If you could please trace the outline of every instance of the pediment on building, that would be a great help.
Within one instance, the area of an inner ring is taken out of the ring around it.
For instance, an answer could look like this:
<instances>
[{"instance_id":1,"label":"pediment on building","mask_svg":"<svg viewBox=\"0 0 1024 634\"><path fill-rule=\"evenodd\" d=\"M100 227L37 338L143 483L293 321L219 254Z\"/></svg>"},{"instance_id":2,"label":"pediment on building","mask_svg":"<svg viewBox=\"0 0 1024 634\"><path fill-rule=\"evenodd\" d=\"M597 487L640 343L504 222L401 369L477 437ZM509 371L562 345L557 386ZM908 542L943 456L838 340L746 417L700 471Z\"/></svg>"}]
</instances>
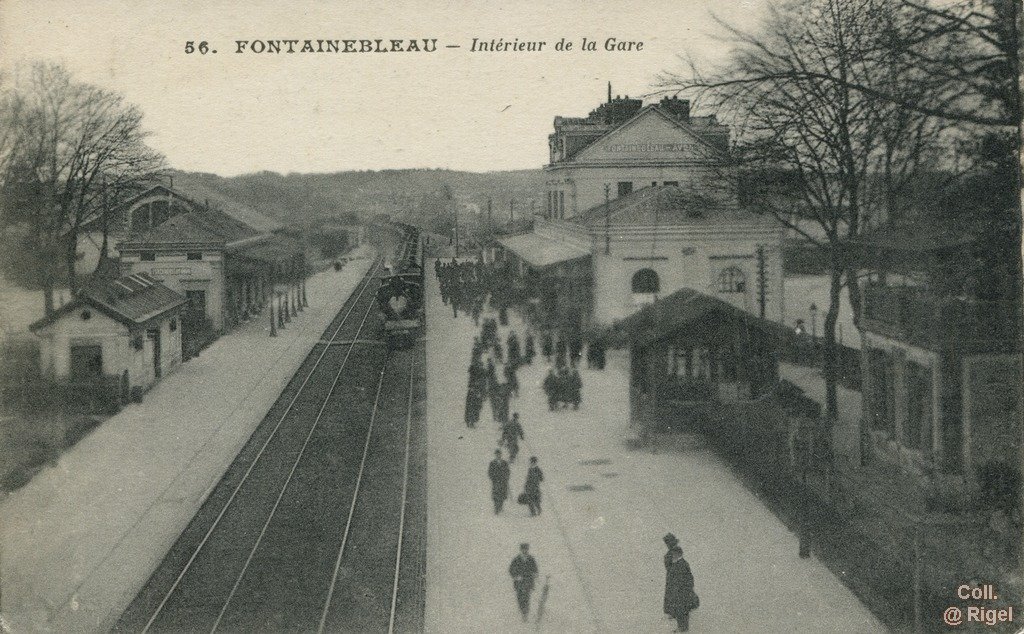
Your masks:
<instances>
[{"instance_id":1,"label":"pediment on building","mask_svg":"<svg viewBox=\"0 0 1024 634\"><path fill-rule=\"evenodd\" d=\"M686 123L674 119L652 105L642 110L632 119L593 142L574 157L573 163L612 163L620 161L635 163L639 161L716 161L722 158L722 151L704 140Z\"/></svg>"}]
</instances>

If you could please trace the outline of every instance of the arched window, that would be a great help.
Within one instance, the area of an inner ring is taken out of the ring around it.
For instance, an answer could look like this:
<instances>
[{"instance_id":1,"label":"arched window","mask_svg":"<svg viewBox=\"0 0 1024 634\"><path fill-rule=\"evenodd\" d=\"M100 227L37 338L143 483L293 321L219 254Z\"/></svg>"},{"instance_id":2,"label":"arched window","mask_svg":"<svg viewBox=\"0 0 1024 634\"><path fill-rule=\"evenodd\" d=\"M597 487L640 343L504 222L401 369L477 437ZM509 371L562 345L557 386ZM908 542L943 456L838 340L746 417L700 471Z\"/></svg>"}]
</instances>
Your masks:
<instances>
[{"instance_id":1,"label":"arched window","mask_svg":"<svg viewBox=\"0 0 1024 634\"><path fill-rule=\"evenodd\" d=\"M722 293L742 293L746 291L746 276L742 270L737 267L729 267L722 270L718 277L718 290Z\"/></svg>"},{"instance_id":2,"label":"arched window","mask_svg":"<svg viewBox=\"0 0 1024 634\"><path fill-rule=\"evenodd\" d=\"M660 288L659 278L656 272L650 268L646 268L638 271L633 275L631 285L633 294L654 294L659 292Z\"/></svg>"}]
</instances>

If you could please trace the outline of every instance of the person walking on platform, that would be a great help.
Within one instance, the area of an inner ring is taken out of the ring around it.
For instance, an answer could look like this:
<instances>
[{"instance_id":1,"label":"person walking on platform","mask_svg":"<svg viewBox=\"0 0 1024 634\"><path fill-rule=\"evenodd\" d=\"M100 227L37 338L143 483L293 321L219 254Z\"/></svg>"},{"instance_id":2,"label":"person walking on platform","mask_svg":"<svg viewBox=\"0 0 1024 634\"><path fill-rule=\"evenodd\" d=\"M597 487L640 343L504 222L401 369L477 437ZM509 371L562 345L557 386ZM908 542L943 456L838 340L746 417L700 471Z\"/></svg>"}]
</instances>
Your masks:
<instances>
[{"instance_id":1,"label":"person walking on platform","mask_svg":"<svg viewBox=\"0 0 1024 634\"><path fill-rule=\"evenodd\" d=\"M572 403L574 410L578 410L581 402L581 396L582 382L580 374L576 368L572 367L568 372L566 389L568 393L567 398L568 402Z\"/></svg>"},{"instance_id":2,"label":"person walking on platform","mask_svg":"<svg viewBox=\"0 0 1024 634\"><path fill-rule=\"evenodd\" d=\"M569 340L568 344L569 360L569 365L574 368L576 368L582 355L583 342L579 335L574 334Z\"/></svg>"},{"instance_id":3,"label":"person walking on platform","mask_svg":"<svg viewBox=\"0 0 1024 634\"><path fill-rule=\"evenodd\" d=\"M519 392L519 384L516 372L517 366L510 361L504 365L504 375L511 394L518 396Z\"/></svg>"},{"instance_id":4,"label":"person walking on platform","mask_svg":"<svg viewBox=\"0 0 1024 634\"><path fill-rule=\"evenodd\" d=\"M542 353L545 358L546 362L550 363L553 352L553 341L551 333L549 331L545 331L542 336L542 342L541 347Z\"/></svg>"},{"instance_id":5,"label":"person walking on platform","mask_svg":"<svg viewBox=\"0 0 1024 634\"><path fill-rule=\"evenodd\" d=\"M538 465L538 460L536 456L530 457L530 465L528 469L523 494L531 516L535 516L541 514L541 497L540 484L543 480L543 473Z\"/></svg>"},{"instance_id":6,"label":"person walking on platform","mask_svg":"<svg viewBox=\"0 0 1024 634\"><path fill-rule=\"evenodd\" d=\"M501 424L508 422L510 390L510 386L506 383L495 383L492 388L490 398L491 398L492 414L495 421Z\"/></svg>"},{"instance_id":7,"label":"person walking on platform","mask_svg":"<svg viewBox=\"0 0 1024 634\"><path fill-rule=\"evenodd\" d=\"M558 380L553 369L549 368L548 372L543 381L542 386L548 401L549 411L554 411L557 403L558 385Z\"/></svg>"},{"instance_id":8,"label":"person walking on platform","mask_svg":"<svg viewBox=\"0 0 1024 634\"><path fill-rule=\"evenodd\" d=\"M522 362L522 358L520 344L515 331L511 331L507 339L507 355L508 363L513 366L519 366Z\"/></svg>"},{"instance_id":9,"label":"person walking on platform","mask_svg":"<svg viewBox=\"0 0 1024 634\"><path fill-rule=\"evenodd\" d=\"M518 606L522 616L522 621L527 621L530 609L530 596L533 590L536 577L539 571L537 564L533 556L529 554L529 543L521 543L520 552L513 559L509 567L509 573L512 578Z\"/></svg>"},{"instance_id":10,"label":"person walking on platform","mask_svg":"<svg viewBox=\"0 0 1024 634\"><path fill-rule=\"evenodd\" d=\"M532 361L536 354L535 343L532 332L528 332L525 337L524 350L524 361L526 365L532 365Z\"/></svg>"},{"instance_id":11,"label":"person walking on platform","mask_svg":"<svg viewBox=\"0 0 1024 634\"><path fill-rule=\"evenodd\" d=\"M500 449L495 450L495 458L489 463L488 470L488 476L491 483L491 495L494 506L494 510L495 514L499 514L503 507L504 502L508 496L510 473L509 463L504 460Z\"/></svg>"},{"instance_id":12,"label":"person walking on platform","mask_svg":"<svg viewBox=\"0 0 1024 634\"><path fill-rule=\"evenodd\" d=\"M485 381L486 391L489 397L493 395L497 383L497 376L494 363L492 359L488 358L485 373Z\"/></svg>"},{"instance_id":13,"label":"person walking on platform","mask_svg":"<svg viewBox=\"0 0 1024 634\"><path fill-rule=\"evenodd\" d=\"M466 426L470 428L475 428L476 424L479 420L480 412L482 408L482 396L478 390L471 384L467 391L464 416Z\"/></svg>"},{"instance_id":14,"label":"person walking on platform","mask_svg":"<svg viewBox=\"0 0 1024 634\"><path fill-rule=\"evenodd\" d=\"M519 414L516 412L512 414L512 419L503 425L500 444L505 446L509 453L509 462L514 463L518 454L519 448L518 440L525 439L523 427L519 421Z\"/></svg>"},{"instance_id":15,"label":"person walking on platform","mask_svg":"<svg viewBox=\"0 0 1024 634\"><path fill-rule=\"evenodd\" d=\"M588 368L600 370L603 370L605 365L605 351L603 342L597 339L589 343L587 350L587 360Z\"/></svg>"},{"instance_id":16,"label":"person walking on platform","mask_svg":"<svg viewBox=\"0 0 1024 634\"><path fill-rule=\"evenodd\" d=\"M689 615L691 611L699 606L699 599L694 590L694 579L689 565L684 558L682 550L677 539L672 533L668 533L662 538L669 550L664 557L664 563L666 570L666 578L663 611L677 621L677 632L686 632L689 628Z\"/></svg>"}]
</instances>

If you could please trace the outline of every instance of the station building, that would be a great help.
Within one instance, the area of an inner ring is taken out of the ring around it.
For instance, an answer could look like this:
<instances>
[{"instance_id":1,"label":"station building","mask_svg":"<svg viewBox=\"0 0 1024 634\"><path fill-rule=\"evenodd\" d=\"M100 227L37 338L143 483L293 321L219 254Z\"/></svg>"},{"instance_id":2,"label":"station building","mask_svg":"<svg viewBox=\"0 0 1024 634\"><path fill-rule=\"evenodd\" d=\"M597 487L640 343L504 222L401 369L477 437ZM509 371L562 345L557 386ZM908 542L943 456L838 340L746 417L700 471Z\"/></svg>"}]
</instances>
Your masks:
<instances>
[{"instance_id":1,"label":"station building","mask_svg":"<svg viewBox=\"0 0 1024 634\"><path fill-rule=\"evenodd\" d=\"M726 156L729 131L712 117L690 117L689 102L669 97L649 106L629 99L608 100L584 119L556 118L552 137L546 212L535 220L532 232L499 240L507 256L531 282L543 311L583 330L600 330L636 312L639 308L684 288L709 295L757 317L781 323L784 317L782 250L783 228L777 223L740 205Z\"/></svg>"},{"instance_id":2,"label":"station building","mask_svg":"<svg viewBox=\"0 0 1024 634\"><path fill-rule=\"evenodd\" d=\"M555 117L554 132L549 137L549 163L546 167L546 216L551 219L570 219L610 199L622 197L644 187L666 185L700 193L705 196L716 195L727 201L734 197L728 187L718 187L727 170L728 128L718 123L715 116L691 117L689 101L673 97L645 107L641 99L612 98L609 90L609 99L583 118Z\"/></svg>"}]
</instances>

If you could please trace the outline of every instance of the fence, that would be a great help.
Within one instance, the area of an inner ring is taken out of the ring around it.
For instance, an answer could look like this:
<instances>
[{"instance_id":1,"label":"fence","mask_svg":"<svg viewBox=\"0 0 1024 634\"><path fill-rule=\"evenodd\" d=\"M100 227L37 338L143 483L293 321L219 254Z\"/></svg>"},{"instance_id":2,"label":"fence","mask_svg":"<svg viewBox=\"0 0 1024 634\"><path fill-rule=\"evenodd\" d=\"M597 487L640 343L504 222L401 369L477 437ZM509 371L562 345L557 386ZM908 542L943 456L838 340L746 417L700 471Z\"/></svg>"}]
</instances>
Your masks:
<instances>
[{"instance_id":1,"label":"fence","mask_svg":"<svg viewBox=\"0 0 1024 634\"><path fill-rule=\"evenodd\" d=\"M837 465L825 445L807 440L806 431L814 429L818 422L807 417L777 395L765 400L741 404L708 404L701 408L668 414L691 421L769 507L795 532L800 532L802 521L814 553L884 622L895 630L940 630L943 608L956 604L955 587L973 579L992 580L1008 590L1008 569L1015 568L1016 558L1006 561L1005 552L1017 552L1015 539L999 541L978 539L984 532L985 518L972 513L959 516L930 512L927 493L920 481L899 471L898 467Z\"/></svg>"}]
</instances>

